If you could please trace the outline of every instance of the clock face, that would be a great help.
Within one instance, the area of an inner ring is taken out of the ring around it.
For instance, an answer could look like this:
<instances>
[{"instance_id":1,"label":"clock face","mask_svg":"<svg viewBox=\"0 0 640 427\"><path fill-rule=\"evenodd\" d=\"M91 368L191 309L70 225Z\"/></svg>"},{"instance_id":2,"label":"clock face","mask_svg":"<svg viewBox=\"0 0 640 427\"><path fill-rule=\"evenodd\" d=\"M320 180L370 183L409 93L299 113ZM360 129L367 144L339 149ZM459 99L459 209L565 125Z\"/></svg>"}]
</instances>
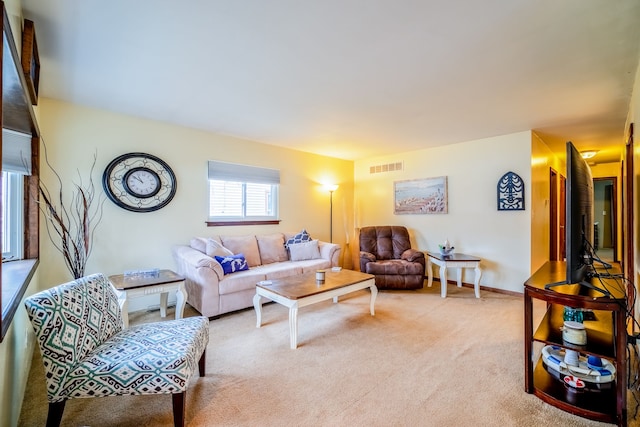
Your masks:
<instances>
[{"instance_id":1,"label":"clock face","mask_svg":"<svg viewBox=\"0 0 640 427\"><path fill-rule=\"evenodd\" d=\"M147 198L152 197L160 191L161 187L160 178L156 172L150 169L143 167L138 167L128 171L123 178L123 187L132 195L139 198Z\"/></svg>"},{"instance_id":2,"label":"clock face","mask_svg":"<svg viewBox=\"0 0 640 427\"><path fill-rule=\"evenodd\" d=\"M103 187L109 199L124 209L135 212L150 212L160 209L165 206L171 201L175 194L177 186L175 175L167 163L152 155L144 153L128 153L115 158L106 168L103 175Z\"/></svg>"}]
</instances>

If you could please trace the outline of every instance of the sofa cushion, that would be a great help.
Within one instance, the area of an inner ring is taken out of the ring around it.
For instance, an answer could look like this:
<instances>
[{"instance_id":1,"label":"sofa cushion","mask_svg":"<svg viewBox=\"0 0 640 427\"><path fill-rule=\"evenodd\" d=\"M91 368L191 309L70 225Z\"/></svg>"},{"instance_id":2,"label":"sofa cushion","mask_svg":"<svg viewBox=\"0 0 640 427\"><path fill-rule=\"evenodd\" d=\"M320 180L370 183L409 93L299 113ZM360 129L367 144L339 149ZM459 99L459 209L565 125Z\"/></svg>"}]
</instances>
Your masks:
<instances>
[{"instance_id":1,"label":"sofa cushion","mask_svg":"<svg viewBox=\"0 0 640 427\"><path fill-rule=\"evenodd\" d=\"M248 236L221 236L221 241L223 246L230 250L235 254L243 253L249 266L250 267L254 267L262 264L259 251L257 241L254 235L250 235Z\"/></svg>"},{"instance_id":2,"label":"sofa cushion","mask_svg":"<svg viewBox=\"0 0 640 427\"><path fill-rule=\"evenodd\" d=\"M291 244L289 245L290 257L291 261L300 261L304 260L317 259L321 257L318 245L318 240L312 240L307 242L301 243Z\"/></svg>"},{"instance_id":3,"label":"sofa cushion","mask_svg":"<svg viewBox=\"0 0 640 427\"><path fill-rule=\"evenodd\" d=\"M280 279L293 276L302 274L303 270L302 266L297 263L289 261L282 262L277 262L260 266L254 269L264 274L267 280Z\"/></svg>"},{"instance_id":4,"label":"sofa cushion","mask_svg":"<svg viewBox=\"0 0 640 427\"><path fill-rule=\"evenodd\" d=\"M287 239L285 246L288 250L289 245L293 244L306 242L312 240L310 235L309 234L306 230L307 229L303 229L301 232Z\"/></svg>"},{"instance_id":5,"label":"sofa cushion","mask_svg":"<svg viewBox=\"0 0 640 427\"><path fill-rule=\"evenodd\" d=\"M288 261L288 256L284 244L284 236L280 233L274 233L276 234L262 235L255 236L259 247L261 261L263 265L277 262Z\"/></svg>"},{"instance_id":6,"label":"sofa cushion","mask_svg":"<svg viewBox=\"0 0 640 427\"><path fill-rule=\"evenodd\" d=\"M224 279L219 282L219 295L226 295L249 290L255 295L255 288L257 283L262 280L266 280L265 274L259 269L251 269L224 276ZM252 306L252 302L248 302L247 307Z\"/></svg>"},{"instance_id":7,"label":"sofa cushion","mask_svg":"<svg viewBox=\"0 0 640 427\"><path fill-rule=\"evenodd\" d=\"M331 268L331 261L323 258L318 258L318 259L299 261L295 263L297 266L302 268L302 273L314 272L319 269L327 269Z\"/></svg>"},{"instance_id":8,"label":"sofa cushion","mask_svg":"<svg viewBox=\"0 0 640 427\"><path fill-rule=\"evenodd\" d=\"M213 239L209 238L206 242L205 253L207 256L212 257L218 256L223 257L229 256L234 254L232 251L226 248L219 242Z\"/></svg>"},{"instance_id":9,"label":"sofa cushion","mask_svg":"<svg viewBox=\"0 0 640 427\"><path fill-rule=\"evenodd\" d=\"M219 262L223 269L225 275L249 269L247 262L243 254L238 254L234 255L222 257L220 256L215 256L215 259Z\"/></svg>"}]
</instances>

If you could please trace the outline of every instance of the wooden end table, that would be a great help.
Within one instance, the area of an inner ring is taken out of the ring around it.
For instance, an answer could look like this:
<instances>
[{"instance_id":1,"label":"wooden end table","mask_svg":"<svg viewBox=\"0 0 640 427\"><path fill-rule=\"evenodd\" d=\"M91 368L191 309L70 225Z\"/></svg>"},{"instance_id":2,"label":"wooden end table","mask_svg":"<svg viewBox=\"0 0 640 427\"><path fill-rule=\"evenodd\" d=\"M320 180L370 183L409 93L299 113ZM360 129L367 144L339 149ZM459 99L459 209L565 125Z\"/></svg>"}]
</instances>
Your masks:
<instances>
[{"instance_id":1,"label":"wooden end table","mask_svg":"<svg viewBox=\"0 0 640 427\"><path fill-rule=\"evenodd\" d=\"M171 270L160 270L157 275L127 275L121 274L109 276L109 279L116 291L121 309L125 328L129 326L128 309L128 299L138 297L155 294L160 294L160 307L161 317L166 317L166 312L169 292L176 292L176 298L175 319L182 318L186 300L186 293L184 285L184 278Z\"/></svg>"},{"instance_id":2,"label":"wooden end table","mask_svg":"<svg viewBox=\"0 0 640 427\"><path fill-rule=\"evenodd\" d=\"M440 268L441 297L446 299L447 293L447 268L457 268L457 286L462 287L462 268L473 268L475 272L474 289L476 298L480 298L480 294L479 285L482 272L479 266L481 259L477 257L460 253L455 253L448 255L443 255L437 252L426 252L427 256L428 288L432 286L433 273L432 272L432 264L437 264Z\"/></svg>"}]
</instances>

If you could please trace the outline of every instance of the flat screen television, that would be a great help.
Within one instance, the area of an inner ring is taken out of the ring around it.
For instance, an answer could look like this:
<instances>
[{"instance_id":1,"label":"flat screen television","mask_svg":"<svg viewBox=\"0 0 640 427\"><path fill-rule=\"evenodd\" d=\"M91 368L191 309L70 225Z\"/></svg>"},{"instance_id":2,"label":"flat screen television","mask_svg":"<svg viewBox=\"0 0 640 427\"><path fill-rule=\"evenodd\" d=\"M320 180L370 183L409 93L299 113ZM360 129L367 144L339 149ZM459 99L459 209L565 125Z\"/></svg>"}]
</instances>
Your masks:
<instances>
[{"instance_id":1,"label":"flat screen television","mask_svg":"<svg viewBox=\"0 0 640 427\"><path fill-rule=\"evenodd\" d=\"M546 285L547 289L557 285L578 283L607 295L609 292L593 285L589 280L595 271L593 264L594 260L598 260L594 253L592 244L594 236L594 190L591 169L570 140L566 144L566 187L565 191L566 199L565 237L566 251L566 277L564 281Z\"/></svg>"}]
</instances>

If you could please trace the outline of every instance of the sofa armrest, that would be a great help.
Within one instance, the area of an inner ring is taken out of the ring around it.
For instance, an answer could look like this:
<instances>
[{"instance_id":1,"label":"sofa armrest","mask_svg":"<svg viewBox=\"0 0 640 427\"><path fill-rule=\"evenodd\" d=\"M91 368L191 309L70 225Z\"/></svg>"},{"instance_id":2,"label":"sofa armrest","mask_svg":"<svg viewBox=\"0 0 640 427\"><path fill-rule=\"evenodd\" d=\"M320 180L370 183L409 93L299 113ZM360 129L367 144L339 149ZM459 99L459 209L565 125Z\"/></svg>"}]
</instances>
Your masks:
<instances>
[{"instance_id":1,"label":"sofa armrest","mask_svg":"<svg viewBox=\"0 0 640 427\"><path fill-rule=\"evenodd\" d=\"M425 257L423 252L410 248L412 249L408 249L402 253L401 258L402 259L411 262L419 262L423 264L424 266L425 262Z\"/></svg>"},{"instance_id":2,"label":"sofa armrest","mask_svg":"<svg viewBox=\"0 0 640 427\"><path fill-rule=\"evenodd\" d=\"M339 266L339 259L341 250L341 246L337 244L320 241L319 240L318 244L320 252L321 258L331 261L331 267Z\"/></svg>"},{"instance_id":3,"label":"sofa armrest","mask_svg":"<svg viewBox=\"0 0 640 427\"><path fill-rule=\"evenodd\" d=\"M216 283L224 277L224 272L221 265L213 258L197 250L185 245L177 245L172 248L173 257L177 265L177 273L187 278L197 282L200 277L204 274L215 278ZM208 275L206 271L199 272L200 269L205 269L211 272Z\"/></svg>"}]
</instances>

